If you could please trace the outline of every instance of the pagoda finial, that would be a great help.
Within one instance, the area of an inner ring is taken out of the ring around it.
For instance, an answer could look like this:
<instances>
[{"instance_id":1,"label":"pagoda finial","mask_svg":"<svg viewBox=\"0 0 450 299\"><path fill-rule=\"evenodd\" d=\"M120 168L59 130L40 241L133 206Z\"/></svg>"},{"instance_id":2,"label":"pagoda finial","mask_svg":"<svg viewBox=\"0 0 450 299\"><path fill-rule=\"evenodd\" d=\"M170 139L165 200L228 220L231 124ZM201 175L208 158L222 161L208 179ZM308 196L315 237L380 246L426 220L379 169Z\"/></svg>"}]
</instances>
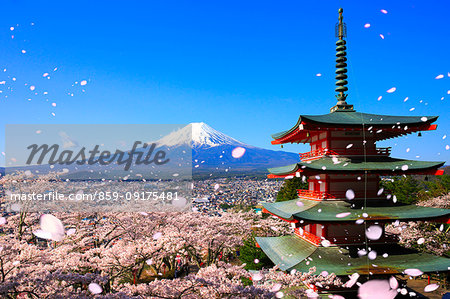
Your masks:
<instances>
[{"instance_id":1,"label":"pagoda finial","mask_svg":"<svg viewBox=\"0 0 450 299\"><path fill-rule=\"evenodd\" d=\"M349 89L345 86L348 84L347 78L347 69L346 46L346 42L344 39L346 36L346 25L343 21L343 10L341 7L338 12L339 12L339 21L336 25L336 37L338 37L338 41L336 43L336 58L336 87L335 91L339 93L336 96L338 101L336 105L330 109L331 112L340 111L354 111L353 106L346 103L347 94L343 93Z\"/></svg>"}]
</instances>

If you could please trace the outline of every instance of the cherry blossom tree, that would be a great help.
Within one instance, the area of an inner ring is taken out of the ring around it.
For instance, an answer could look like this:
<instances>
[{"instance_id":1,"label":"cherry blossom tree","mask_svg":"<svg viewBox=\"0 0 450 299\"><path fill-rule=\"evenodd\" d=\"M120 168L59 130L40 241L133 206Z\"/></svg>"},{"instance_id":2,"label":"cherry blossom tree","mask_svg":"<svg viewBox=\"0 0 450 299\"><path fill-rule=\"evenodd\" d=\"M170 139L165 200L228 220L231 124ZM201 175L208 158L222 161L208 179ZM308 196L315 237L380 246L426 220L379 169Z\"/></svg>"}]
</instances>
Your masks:
<instances>
[{"instance_id":1,"label":"cherry blossom tree","mask_svg":"<svg viewBox=\"0 0 450 299\"><path fill-rule=\"evenodd\" d=\"M238 296L242 298L270 298L287 288L296 286L296 292L304 293L304 285L327 287L341 283L333 274L326 277L314 274L315 268L307 273L284 273L276 268L261 270L255 274L244 270L245 265L236 265L235 252L249 236L277 236L283 233L290 233L288 224L274 217L261 217L252 212L224 213L220 216L210 216L195 212L109 213L61 213L45 214L28 212L25 205L17 212L9 212L0 218L0 273L0 296L6 298L44 298L67 297L140 298L148 297L161 298L230 298ZM11 188L10 181L15 180L19 187L29 183L30 177L24 174L14 177L4 176L0 181L5 191ZM43 192L49 188L48 181L35 179L35 192ZM193 273L181 272L181 265L186 269L194 269Z\"/></svg>"}]
</instances>

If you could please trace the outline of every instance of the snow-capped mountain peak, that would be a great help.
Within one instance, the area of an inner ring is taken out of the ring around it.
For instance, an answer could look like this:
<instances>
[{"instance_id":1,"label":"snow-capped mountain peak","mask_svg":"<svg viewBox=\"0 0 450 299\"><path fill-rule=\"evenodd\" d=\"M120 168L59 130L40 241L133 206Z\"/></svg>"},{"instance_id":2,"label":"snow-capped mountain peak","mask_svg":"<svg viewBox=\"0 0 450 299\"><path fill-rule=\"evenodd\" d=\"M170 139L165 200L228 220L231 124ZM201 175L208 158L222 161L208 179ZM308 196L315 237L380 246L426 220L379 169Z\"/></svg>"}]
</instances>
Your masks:
<instances>
[{"instance_id":1,"label":"snow-capped mountain peak","mask_svg":"<svg viewBox=\"0 0 450 299\"><path fill-rule=\"evenodd\" d=\"M199 122L195 123L192 123L178 130L173 132L157 141L158 144L167 146L171 146L188 145L192 147L214 147L222 145L247 146L247 145L233 138L214 129L205 123L203 122Z\"/></svg>"}]
</instances>

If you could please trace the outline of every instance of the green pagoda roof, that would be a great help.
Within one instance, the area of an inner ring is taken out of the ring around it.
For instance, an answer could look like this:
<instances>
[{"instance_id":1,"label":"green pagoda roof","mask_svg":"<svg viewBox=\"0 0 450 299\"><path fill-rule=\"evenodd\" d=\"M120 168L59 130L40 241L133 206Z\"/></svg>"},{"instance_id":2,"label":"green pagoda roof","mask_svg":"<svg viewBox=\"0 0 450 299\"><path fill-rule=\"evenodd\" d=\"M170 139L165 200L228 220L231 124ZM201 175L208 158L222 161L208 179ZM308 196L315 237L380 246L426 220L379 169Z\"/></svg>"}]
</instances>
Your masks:
<instances>
[{"instance_id":1,"label":"green pagoda roof","mask_svg":"<svg viewBox=\"0 0 450 299\"><path fill-rule=\"evenodd\" d=\"M288 271L295 269L302 272L308 272L311 267L316 267L316 274L320 274L323 270L329 273L334 273L339 276L344 275L349 275L354 273L365 274L394 274L401 273L406 269L418 269L424 272L449 271L450 263L450 259L429 254L409 250L394 244L384 245L371 245L371 249L377 252L377 258L374 260L370 260L365 256L358 256L357 249L364 249L353 246L348 249L341 247L334 246L330 247L316 247L308 242L296 236L283 236L281 237L257 237L256 241L261 248L274 263L279 266L281 270Z\"/></svg>"},{"instance_id":2,"label":"green pagoda roof","mask_svg":"<svg viewBox=\"0 0 450 299\"><path fill-rule=\"evenodd\" d=\"M288 130L271 135L273 139L279 139L287 135L299 127L302 122L318 124L322 124L328 126L332 125L335 126L349 126L351 127L364 125L369 127L372 126L387 126L391 127L395 125L409 125L407 126L430 124L437 120L438 116L426 116L426 122L423 116L401 116L381 115L364 113L352 111L351 112L337 111L332 113L321 115L301 115L298 120L295 126Z\"/></svg>"},{"instance_id":3,"label":"green pagoda roof","mask_svg":"<svg viewBox=\"0 0 450 299\"><path fill-rule=\"evenodd\" d=\"M310 170L319 171L323 173L332 172L334 171L339 172L343 171L348 172L356 172L365 170L378 172L379 171L392 171L393 175L405 173L409 171L426 170L441 167L446 162L418 161L392 158L388 157L374 158L367 158L366 161L359 159L338 157L340 158L323 157L323 158L311 161L301 162L294 164L280 167L270 168L267 170L274 175L288 175L300 170ZM408 166L407 171L401 169L404 165Z\"/></svg>"},{"instance_id":4,"label":"green pagoda roof","mask_svg":"<svg viewBox=\"0 0 450 299\"><path fill-rule=\"evenodd\" d=\"M294 235L288 235L290 236L276 237L256 237L256 241L261 248L272 261L275 265L279 265L281 270L286 270L295 266L300 262L309 256L317 250L316 246L310 243L305 241Z\"/></svg>"},{"instance_id":5,"label":"green pagoda roof","mask_svg":"<svg viewBox=\"0 0 450 299\"><path fill-rule=\"evenodd\" d=\"M380 206L380 200L377 200L378 205L374 206L367 206L362 210L358 205L351 202L336 200L326 200L320 201L305 199L296 199L288 201L271 203L263 203L263 207L271 213L287 220L301 219L316 222L343 222L354 221L358 219L373 220L413 220L438 218L450 215L450 209L443 209L417 206L415 205L403 205L399 204L393 205L386 201L385 206ZM348 216L339 218L335 216L342 213L350 213ZM362 216L363 213L368 213L367 217Z\"/></svg>"}]
</instances>

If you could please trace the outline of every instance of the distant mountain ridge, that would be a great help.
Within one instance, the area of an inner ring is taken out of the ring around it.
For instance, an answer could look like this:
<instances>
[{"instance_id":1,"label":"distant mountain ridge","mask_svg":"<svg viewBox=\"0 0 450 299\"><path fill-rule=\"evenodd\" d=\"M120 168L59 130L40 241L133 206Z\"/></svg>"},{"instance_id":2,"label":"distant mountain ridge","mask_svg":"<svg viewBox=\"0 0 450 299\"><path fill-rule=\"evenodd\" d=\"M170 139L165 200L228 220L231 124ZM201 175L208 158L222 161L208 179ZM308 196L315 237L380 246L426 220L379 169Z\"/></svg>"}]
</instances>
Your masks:
<instances>
[{"instance_id":1,"label":"distant mountain ridge","mask_svg":"<svg viewBox=\"0 0 450 299\"><path fill-rule=\"evenodd\" d=\"M209 147L215 147L223 145L240 146L246 146L251 147L225 134L214 129L202 121L197 123L192 123L156 141L157 144L166 146L170 147L173 146L188 145L192 148Z\"/></svg>"}]
</instances>

